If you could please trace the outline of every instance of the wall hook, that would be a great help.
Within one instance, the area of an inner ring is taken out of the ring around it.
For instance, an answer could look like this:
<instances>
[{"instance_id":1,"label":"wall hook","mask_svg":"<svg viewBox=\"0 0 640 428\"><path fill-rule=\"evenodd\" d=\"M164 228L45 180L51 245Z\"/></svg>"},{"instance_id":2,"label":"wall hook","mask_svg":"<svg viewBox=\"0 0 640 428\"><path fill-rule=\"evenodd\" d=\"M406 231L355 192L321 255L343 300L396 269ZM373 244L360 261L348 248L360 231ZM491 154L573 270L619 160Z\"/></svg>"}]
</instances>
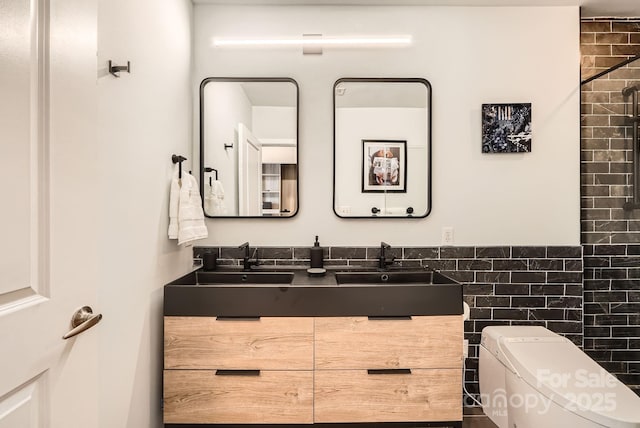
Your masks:
<instances>
[{"instance_id":1,"label":"wall hook","mask_svg":"<svg viewBox=\"0 0 640 428\"><path fill-rule=\"evenodd\" d=\"M172 161L174 164L177 163L187 160L186 158L180 155L177 155L173 154L172 157Z\"/></svg>"},{"instance_id":2,"label":"wall hook","mask_svg":"<svg viewBox=\"0 0 640 428\"><path fill-rule=\"evenodd\" d=\"M124 71L125 71L130 74L130 63L128 60L126 66L123 66L113 65L111 60L109 60L108 63L108 67L109 73L116 77L116 78L120 77L118 73Z\"/></svg>"},{"instance_id":3,"label":"wall hook","mask_svg":"<svg viewBox=\"0 0 640 428\"><path fill-rule=\"evenodd\" d=\"M224 149L226 150L230 148L233 148L233 144L224 144Z\"/></svg>"},{"instance_id":4,"label":"wall hook","mask_svg":"<svg viewBox=\"0 0 640 428\"><path fill-rule=\"evenodd\" d=\"M173 154L172 157L172 161L174 164L178 163L179 165L179 178L182 178L182 162L188 159L180 155Z\"/></svg>"},{"instance_id":5,"label":"wall hook","mask_svg":"<svg viewBox=\"0 0 640 428\"><path fill-rule=\"evenodd\" d=\"M204 171L208 173L215 172L215 179L218 180L218 170L214 168L208 167L206 167L205 166ZM210 178L211 180L211 177Z\"/></svg>"}]
</instances>

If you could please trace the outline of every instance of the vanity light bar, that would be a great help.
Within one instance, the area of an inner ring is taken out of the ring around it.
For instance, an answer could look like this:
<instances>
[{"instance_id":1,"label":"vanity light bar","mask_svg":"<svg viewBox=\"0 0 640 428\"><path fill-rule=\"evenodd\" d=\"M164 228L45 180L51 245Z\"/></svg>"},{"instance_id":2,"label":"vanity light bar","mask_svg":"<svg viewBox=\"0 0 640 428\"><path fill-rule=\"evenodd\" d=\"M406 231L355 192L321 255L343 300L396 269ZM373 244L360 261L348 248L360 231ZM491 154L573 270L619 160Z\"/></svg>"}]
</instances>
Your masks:
<instances>
[{"instance_id":1,"label":"vanity light bar","mask_svg":"<svg viewBox=\"0 0 640 428\"><path fill-rule=\"evenodd\" d=\"M298 38L250 39L229 39L213 38L213 47L232 46L307 46L313 45L320 46L356 46L379 45L394 45L401 46L411 44L412 40L411 36L398 36L394 37L343 37Z\"/></svg>"}]
</instances>

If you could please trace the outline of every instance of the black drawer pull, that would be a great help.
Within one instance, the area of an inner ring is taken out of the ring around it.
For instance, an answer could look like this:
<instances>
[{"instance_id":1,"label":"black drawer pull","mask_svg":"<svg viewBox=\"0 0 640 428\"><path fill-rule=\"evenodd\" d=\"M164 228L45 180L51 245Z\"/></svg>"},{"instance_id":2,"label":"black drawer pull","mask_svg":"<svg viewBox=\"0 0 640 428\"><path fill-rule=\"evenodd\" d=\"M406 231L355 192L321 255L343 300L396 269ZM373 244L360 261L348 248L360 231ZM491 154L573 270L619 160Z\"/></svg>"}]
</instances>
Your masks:
<instances>
[{"instance_id":1,"label":"black drawer pull","mask_svg":"<svg viewBox=\"0 0 640 428\"><path fill-rule=\"evenodd\" d=\"M257 316L218 316L217 315L216 320L221 321L259 321L261 317Z\"/></svg>"},{"instance_id":2,"label":"black drawer pull","mask_svg":"<svg viewBox=\"0 0 640 428\"><path fill-rule=\"evenodd\" d=\"M368 316L369 321L370 320L410 320L413 318L410 316Z\"/></svg>"},{"instance_id":3,"label":"black drawer pull","mask_svg":"<svg viewBox=\"0 0 640 428\"><path fill-rule=\"evenodd\" d=\"M218 376L259 376L260 374L260 370L216 370L215 375Z\"/></svg>"},{"instance_id":4,"label":"black drawer pull","mask_svg":"<svg viewBox=\"0 0 640 428\"><path fill-rule=\"evenodd\" d=\"M388 375L407 374L411 374L411 370L409 369L368 369L367 372L370 375Z\"/></svg>"}]
</instances>

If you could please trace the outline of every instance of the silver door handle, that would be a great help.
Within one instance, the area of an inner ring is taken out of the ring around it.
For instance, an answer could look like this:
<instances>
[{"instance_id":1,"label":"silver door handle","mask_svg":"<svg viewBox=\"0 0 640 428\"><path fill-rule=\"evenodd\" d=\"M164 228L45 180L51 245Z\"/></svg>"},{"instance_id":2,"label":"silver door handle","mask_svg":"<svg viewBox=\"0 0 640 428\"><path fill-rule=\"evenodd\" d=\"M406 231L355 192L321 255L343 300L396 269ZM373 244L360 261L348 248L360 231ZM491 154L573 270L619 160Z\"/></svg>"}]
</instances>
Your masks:
<instances>
[{"instance_id":1,"label":"silver door handle","mask_svg":"<svg viewBox=\"0 0 640 428\"><path fill-rule=\"evenodd\" d=\"M97 324L102 318L102 314L93 314L92 308L88 306L84 306L76 311L72 317L71 324L73 328L62 337L64 339L68 339L81 333Z\"/></svg>"}]
</instances>

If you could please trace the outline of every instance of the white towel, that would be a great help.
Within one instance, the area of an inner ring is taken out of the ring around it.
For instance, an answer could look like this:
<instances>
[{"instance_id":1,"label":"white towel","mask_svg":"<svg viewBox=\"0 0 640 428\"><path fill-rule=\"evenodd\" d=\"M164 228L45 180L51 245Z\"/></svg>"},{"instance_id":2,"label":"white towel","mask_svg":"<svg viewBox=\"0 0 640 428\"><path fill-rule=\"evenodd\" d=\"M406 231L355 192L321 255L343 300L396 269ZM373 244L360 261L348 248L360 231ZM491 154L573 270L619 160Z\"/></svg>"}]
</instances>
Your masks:
<instances>
[{"instance_id":1,"label":"white towel","mask_svg":"<svg viewBox=\"0 0 640 428\"><path fill-rule=\"evenodd\" d=\"M168 234L170 239L178 239L178 245L186 244L194 240L206 238L208 233L204 220L204 216L202 208L202 203L196 179L190 174L183 172L181 179L178 179L178 174L176 170L171 185L169 212L170 217Z\"/></svg>"},{"instance_id":2,"label":"white towel","mask_svg":"<svg viewBox=\"0 0 640 428\"><path fill-rule=\"evenodd\" d=\"M178 171L179 170L175 169L170 188L169 211L169 218L168 235L169 239L178 239L178 210L180 195L180 181L178 177Z\"/></svg>"},{"instance_id":3,"label":"white towel","mask_svg":"<svg viewBox=\"0 0 640 428\"><path fill-rule=\"evenodd\" d=\"M227 215L227 208L224 202L224 190L223 186L221 182L216 180L208 187L208 191L205 197L205 204L206 210L209 215Z\"/></svg>"}]
</instances>

